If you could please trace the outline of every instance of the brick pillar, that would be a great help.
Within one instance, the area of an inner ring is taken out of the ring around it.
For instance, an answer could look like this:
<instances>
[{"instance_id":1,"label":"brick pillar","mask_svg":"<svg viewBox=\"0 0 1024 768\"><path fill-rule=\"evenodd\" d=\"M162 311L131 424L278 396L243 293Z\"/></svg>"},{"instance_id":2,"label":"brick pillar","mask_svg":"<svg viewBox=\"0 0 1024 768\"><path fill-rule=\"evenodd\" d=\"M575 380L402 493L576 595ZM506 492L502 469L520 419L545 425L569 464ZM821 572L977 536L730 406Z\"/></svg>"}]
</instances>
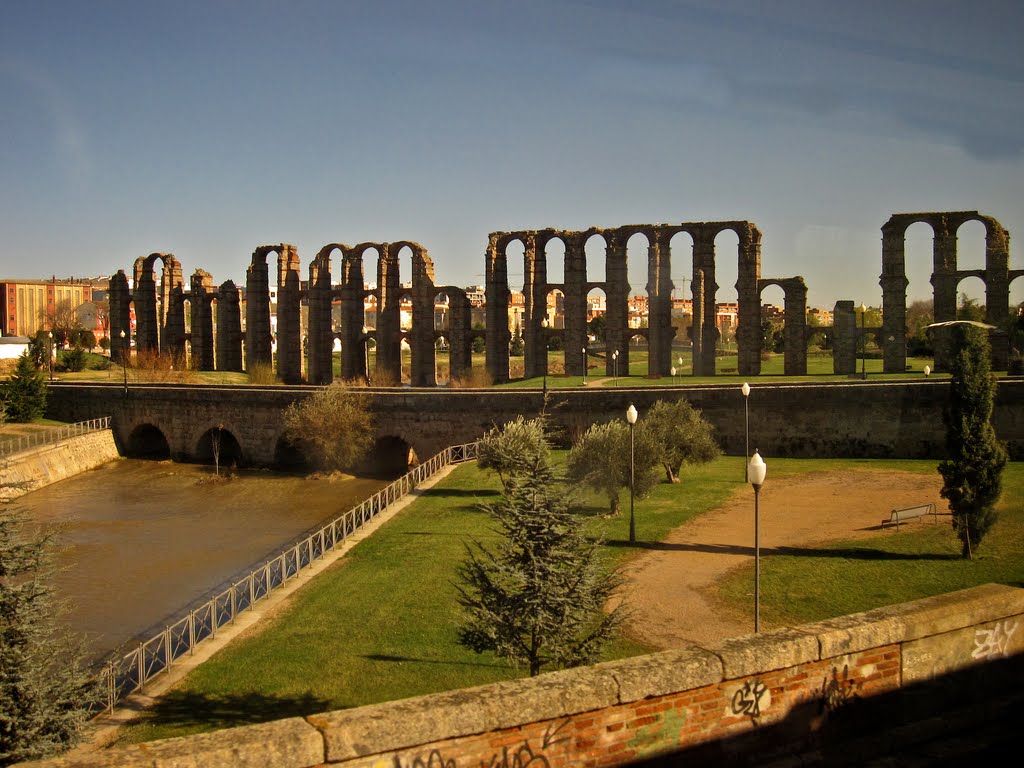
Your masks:
<instances>
[{"instance_id":1,"label":"brick pillar","mask_svg":"<svg viewBox=\"0 0 1024 768\"><path fill-rule=\"evenodd\" d=\"M401 303L400 268L397 255L390 255L387 243L378 244L379 257L377 266L378 286L378 310L376 334L376 369L373 377L378 381L394 381L396 385L401 383Z\"/></svg>"},{"instance_id":2,"label":"brick pillar","mask_svg":"<svg viewBox=\"0 0 1024 768\"><path fill-rule=\"evenodd\" d=\"M986 226L986 268L985 273L986 295L986 321L1000 329L1006 330L1009 318L1009 233L996 220L989 217L981 217ZM1009 345L1006 336L999 339L992 338L991 355L991 365L993 370L1007 370L1009 363Z\"/></svg>"},{"instance_id":3,"label":"brick pillar","mask_svg":"<svg viewBox=\"0 0 1024 768\"><path fill-rule=\"evenodd\" d=\"M511 339L508 317L508 309L510 294L507 275L507 260L504 249L506 244L500 237L500 233L490 233L485 257L486 331L486 365L488 373L495 384L509 381L509 346Z\"/></svg>"},{"instance_id":4,"label":"brick pillar","mask_svg":"<svg viewBox=\"0 0 1024 768\"><path fill-rule=\"evenodd\" d=\"M268 266L266 260L268 253L277 250L271 246L261 246L254 251L250 265L247 270L246 279L245 367L250 370L254 365L261 364L272 365L269 284Z\"/></svg>"},{"instance_id":5,"label":"brick pillar","mask_svg":"<svg viewBox=\"0 0 1024 768\"><path fill-rule=\"evenodd\" d=\"M739 253L737 286L738 302L738 325L736 334L738 351L738 373L744 376L755 376L761 373L761 303L758 283L761 273L761 233L754 224L747 223L746 228L739 234Z\"/></svg>"},{"instance_id":6,"label":"brick pillar","mask_svg":"<svg viewBox=\"0 0 1024 768\"><path fill-rule=\"evenodd\" d=\"M807 305L807 287L802 277L799 276L785 281L784 332L784 344L785 348L784 367L785 374L791 376L807 375L807 323L806 319Z\"/></svg>"},{"instance_id":7,"label":"brick pillar","mask_svg":"<svg viewBox=\"0 0 1024 768\"><path fill-rule=\"evenodd\" d=\"M319 385L331 384L333 377L333 350L332 301L330 257L334 247L328 246L320 251L310 264L308 270L309 276L307 292L308 316L308 380L310 384Z\"/></svg>"},{"instance_id":8,"label":"brick pillar","mask_svg":"<svg viewBox=\"0 0 1024 768\"><path fill-rule=\"evenodd\" d=\"M906 369L906 290L909 283L905 275L905 233L907 225L890 219L882 228L882 273L879 280L883 295L882 347L883 351L883 372L888 373L903 373Z\"/></svg>"},{"instance_id":9,"label":"brick pillar","mask_svg":"<svg viewBox=\"0 0 1024 768\"><path fill-rule=\"evenodd\" d=\"M217 293L217 323L215 343L216 370L239 372L243 370L242 351L243 344L241 326L240 294L239 290L233 281L229 280L221 284Z\"/></svg>"},{"instance_id":10,"label":"brick pillar","mask_svg":"<svg viewBox=\"0 0 1024 768\"><path fill-rule=\"evenodd\" d=\"M563 291L564 295L564 340L563 349L566 375L583 376L586 363L583 350L587 345L586 323L587 307L587 287L585 241L584 233L575 232L562 235L565 246L564 279Z\"/></svg>"},{"instance_id":11,"label":"brick pillar","mask_svg":"<svg viewBox=\"0 0 1024 768\"><path fill-rule=\"evenodd\" d=\"M615 372L613 365L613 353L618 352L617 370L619 375L628 375L628 295L629 291L627 253L627 235L618 229L606 231L606 263L605 267L606 289L606 374L611 377Z\"/></svg>"},{"instance_id":12,"label":"brick pillar","mask_svg":"<svg viewBox=\"0 0 1024 768\"><path fill-rule=\"evenodd\" d=\"M672 295L670 233L662 228L657 228L648 233L648 280L646 288L648 296L648 374L652 376L666 376L670 374L672 350L673 331L671 319Z\"/></svg>"},{"instance_id":13,"label":"brick pillar","mask_svg":"<svg viewBox=\"0 0 1024 768\"><path fill-rule=\"evenodd\" d=\"M139 257L134 263L134 288L133 295L135 307L136 333L136 348L138 352L159 352L159 331L156 301L156 285L153 269L153 263L157 254L147 257Z\"/></svg>"},{"instance_id":14,"label":"brick pillar","mask_svg":"<svg viewBox=\"0 0 1024 768\"><path fill-rule=\"evenodd\" d=\"M191 367L196 370L214 370L215 365L212 309L211 304L213 290L212 275L201 269L196 269L190 279L191 351Z\"/></svg>"},{"instance_id":15,"label":"brick pillar","mask_svg":"<svg viewBox=\"0 0 1024 768\"><path fill-rule=\"evenodd\" d=\"M834 373L840 375L849 375L856 372L857 334L856 317L853 300L845 300L836 302L833 312L833 338L832 345Z\"/></svg>"},{"instance_id":16,"label":"brick pillar","mask_svg":"<svg viewBox=\"0 0 1024 768\"><path fill-rule=\"evenodd\" d=\"M130 319L130 305L132 298L128 285L128 281L124 270L120 270L109 280L109 294L110 348L112 362L121 364L127 351L130 355L131 330ZM124 342L119 336L123 330L125 334Z\"/></svg>"},{"instance_id":17,"label":"brick pillar","mask_svg":"<svg viewBox=\"0 0 1024 768\"><path fill-rule=\"evenodd\" d=\"M524 301L523 335L524 341L524 377L528 379L543 375L547 363L546 340L542 325L546 309L546 261L542 247L538 247L537 236L535 232L520 233L524 248L523 265L524 283L523 287Z\"/></svg>"},{"instance_id":18,"label":"brick pillar","mask_svg":"<svg viewBox=\"0 0 1024 768\"><path fill-rule=\"evenodd\" d=\"M296 384L302 382L301 286L301 267L297 250L293 245L281 244L278 251L277 266L277 374L285 384Z\"/></svg>"}]
</instances>

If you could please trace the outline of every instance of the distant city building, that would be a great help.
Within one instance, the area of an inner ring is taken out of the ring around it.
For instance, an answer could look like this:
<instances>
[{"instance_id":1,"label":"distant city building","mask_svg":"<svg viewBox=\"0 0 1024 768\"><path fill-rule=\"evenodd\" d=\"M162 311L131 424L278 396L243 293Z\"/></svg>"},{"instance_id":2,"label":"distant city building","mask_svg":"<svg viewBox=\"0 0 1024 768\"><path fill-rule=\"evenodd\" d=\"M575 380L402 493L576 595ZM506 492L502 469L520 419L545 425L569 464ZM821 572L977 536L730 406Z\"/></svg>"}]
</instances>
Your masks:
<instances>
[{"instance_id":1,"label":"distant city building","mask_svg":"<svg viewBox=\"0 0 1024 768\"><path fill-rule=\"evenodd\" d=\"M46 330L59 305L67 301L72 310L77 311L84 303L93 301L94 282L105 290L107 278L87 279L58 279L54 277L48 280L36 280L28 279L0 281L0 301L3 307L0 329L3 336L33 336L40 330Z\"/></svg>"}]
</instances>

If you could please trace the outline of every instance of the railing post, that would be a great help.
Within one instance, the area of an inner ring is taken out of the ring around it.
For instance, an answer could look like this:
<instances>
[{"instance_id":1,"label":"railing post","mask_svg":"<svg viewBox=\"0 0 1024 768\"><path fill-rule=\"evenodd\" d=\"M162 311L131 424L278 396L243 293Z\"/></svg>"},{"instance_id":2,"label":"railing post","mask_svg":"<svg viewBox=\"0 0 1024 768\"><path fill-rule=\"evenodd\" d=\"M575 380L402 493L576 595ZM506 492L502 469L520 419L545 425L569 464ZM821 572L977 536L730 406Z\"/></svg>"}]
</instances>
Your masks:
<instances>
[{"instance_id":1,"label":"railing post","mask_svg":"<svg viewBox=\"0 0 1024 768\"><path fill-rule=\"evenodd\" d=\"M138 649L137 670L139 680L138 691L144 692L145 676L145 651L143 643L139 643Z\"/></svg>"},{"instance_id":2,"label":"railing post","mask_svg":"<svg viewBox=\"0 0 1024 768\"><path fill-rule=\"evenodd\" d=\"M194 654L194 649L196 644L195 631L195 611L191 610L189 614L189 620L188 624L189 628L189 650L190 656Z\"/></svg>"},{"instance_id":3,"label":"railing post","mask_svg":"<svg viewBox=\"0 0 1024 768\"><path fill-rule=\"evenodd\" d=\"M114 667L114 662L112 658L108 663L108 677L107 688L108 712L112 714L116 703L116 689Z\"/></svg>"},{"instance_id":4,"label":"railing post","mask_svg":"<svg viewBox=\"0 0 1024 768\"><path fill-rule=\"evenodd\" d=\"M250 611L254 610L255 595L254 578L254 572L250 570L249 579Z\"/></svg>"},{"instance_id":5,"label":"railing post","mask_svg":"<svg viewBox=\"0 0 1024 768\"><path fill-rule=\"evenodd\" d=\"M173 658L173 650L171 644L171 636L170 627L166 625L165 630L165 671L169 672L170 671Z\"/></svg>"}]
</instances>

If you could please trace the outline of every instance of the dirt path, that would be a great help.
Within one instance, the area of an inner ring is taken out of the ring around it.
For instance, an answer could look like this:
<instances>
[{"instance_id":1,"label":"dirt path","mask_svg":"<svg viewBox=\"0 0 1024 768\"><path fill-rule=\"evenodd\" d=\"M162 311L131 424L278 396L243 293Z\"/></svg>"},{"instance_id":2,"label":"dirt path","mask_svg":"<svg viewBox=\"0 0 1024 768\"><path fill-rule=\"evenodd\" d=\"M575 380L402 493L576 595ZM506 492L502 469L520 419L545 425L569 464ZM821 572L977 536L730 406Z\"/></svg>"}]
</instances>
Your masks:
<instances>
[{"instance_id":1,"label":"dirt path","mask_svg":"<svg viewBox=\"0 0 1024 768\"><path fill-rule=\"evenodd\" d=\"M660 648L674 648L686 642L703 643L753 632L752 616L729 614L707 601L708 590L731 569L751 561L753 554L754 522L752 489L745 487L720 508L672 531L659 549L643 553L624 568L625 592L633 614L626 631L641 641ZM808 545L836 540L886 535L878 526L892 509L933 501L940 512L945 506L938 493L942 483L938 474L864 471L818 473L766 481L760 495L760 546L762 559L772 556L774 548Z\"/></svg>"}]
</instances>

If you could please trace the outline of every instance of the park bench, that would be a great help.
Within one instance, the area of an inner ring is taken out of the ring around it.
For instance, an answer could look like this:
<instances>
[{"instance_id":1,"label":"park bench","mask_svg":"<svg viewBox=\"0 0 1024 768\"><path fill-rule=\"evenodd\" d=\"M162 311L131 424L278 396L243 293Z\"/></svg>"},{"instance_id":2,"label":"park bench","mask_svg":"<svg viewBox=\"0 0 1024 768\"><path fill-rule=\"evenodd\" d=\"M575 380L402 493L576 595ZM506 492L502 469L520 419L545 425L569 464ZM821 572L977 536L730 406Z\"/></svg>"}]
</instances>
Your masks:
<instances>
[{"instance_id":1,"label":"park bench","mask_svg":"<svg viewBox=\"0 0 1024 768\"><path fill-rule=\"evenodd\" d=\"M908 520L922 517L930 513L934 518L936 515L935 504L930 502L923 504L906 508L892 510L888 519L882 520L881 526L894 525L898 528L900 523Z\"/></svg>"}]
</instances>

